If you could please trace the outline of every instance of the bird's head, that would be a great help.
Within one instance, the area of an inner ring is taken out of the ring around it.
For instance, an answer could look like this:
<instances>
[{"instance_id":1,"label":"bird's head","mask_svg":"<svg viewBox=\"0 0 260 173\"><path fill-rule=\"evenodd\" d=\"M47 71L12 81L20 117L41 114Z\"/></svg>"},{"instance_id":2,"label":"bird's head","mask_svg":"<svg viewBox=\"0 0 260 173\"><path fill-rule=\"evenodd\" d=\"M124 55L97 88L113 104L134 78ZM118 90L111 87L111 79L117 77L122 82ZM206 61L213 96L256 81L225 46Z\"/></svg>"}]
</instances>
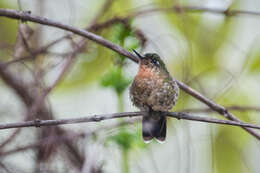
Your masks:
<instances>
[{"instance_id":1,"label":"bird's head","mask_svg":"<svg viewBox=\"0 0 260 173\"><path fill-rule=\"evenodd\" d=\"M139 60L140 67L141 66L146 66L148 68L155 68L162 69L167 71L166 68L165 64L164 63L161 59L159 55L155 53L147 53L143 56L139 54L139 53L134 50L133 50L136 55L138 56Z\"/></svg>"}]
</instances>

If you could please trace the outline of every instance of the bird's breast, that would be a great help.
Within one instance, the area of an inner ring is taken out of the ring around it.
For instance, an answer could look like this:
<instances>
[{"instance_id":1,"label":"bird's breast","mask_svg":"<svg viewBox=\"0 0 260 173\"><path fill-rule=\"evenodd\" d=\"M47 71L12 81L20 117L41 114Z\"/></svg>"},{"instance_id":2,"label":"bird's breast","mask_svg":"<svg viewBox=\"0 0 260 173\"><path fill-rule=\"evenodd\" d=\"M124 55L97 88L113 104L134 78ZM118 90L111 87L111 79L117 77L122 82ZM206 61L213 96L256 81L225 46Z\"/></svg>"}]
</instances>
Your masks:
<instances>
[{"instance_id":1,"label":"bird's breast","mask_svg":"<svg viewBox=\"0 0 260 173\"><path fill-rule=\"evenodd\" d=\"M162 72L157 69L151 68L145 68L139 67L139 71L134 80L130 89L131 99L135 106L136 106L143 110L149 110L149 107L150 108L156 111L165 111L169 110L174 106L179 94L179 89L176 82L167 74Z\"/></svg>"},{"instance_id":2,"label":"bird's breast","mask_svg":"<svg viewBox=\"0 0 260 173\"><path fill-rule=\"evenodd\" d=\"M138 73L136 77L136 79L159 79L160 77L159 71L157 69L153 68L149 68L141 66L139 69Z\"/></svg>"}]
</instances>

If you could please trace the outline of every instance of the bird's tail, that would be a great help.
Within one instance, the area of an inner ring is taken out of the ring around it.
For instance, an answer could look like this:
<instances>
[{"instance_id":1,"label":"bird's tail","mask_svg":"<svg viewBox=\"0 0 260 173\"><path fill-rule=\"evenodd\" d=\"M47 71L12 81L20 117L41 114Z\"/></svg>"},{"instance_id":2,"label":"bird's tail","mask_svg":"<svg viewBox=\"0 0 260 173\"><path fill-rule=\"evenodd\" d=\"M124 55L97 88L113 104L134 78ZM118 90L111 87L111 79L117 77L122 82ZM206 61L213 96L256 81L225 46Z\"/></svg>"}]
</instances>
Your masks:
<instances>
[{"instance_id":1,"label":"bird's tail","mask_svg":"<svg viewBox=\"0 0 260 173\"><path fill-rule=\"evenodd\" d=\"M147 143L151 142L153 138L156 138L158 142L164 142L166 137L166 118L165 116L153 115L147 115L149 116L144 116L142 122L142 133L144 141Z\"/></svg>"}]
</instances>

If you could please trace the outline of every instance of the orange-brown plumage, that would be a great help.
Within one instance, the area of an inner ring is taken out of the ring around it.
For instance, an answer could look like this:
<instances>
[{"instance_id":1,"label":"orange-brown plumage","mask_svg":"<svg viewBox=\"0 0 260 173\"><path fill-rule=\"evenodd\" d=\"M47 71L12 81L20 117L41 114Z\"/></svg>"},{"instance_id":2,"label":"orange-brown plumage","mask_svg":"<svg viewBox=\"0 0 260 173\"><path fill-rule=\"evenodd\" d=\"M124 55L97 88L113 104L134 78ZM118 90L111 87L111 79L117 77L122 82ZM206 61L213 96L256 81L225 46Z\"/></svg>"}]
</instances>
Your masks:
<instances>
[{"instance_id":1,"label":"orange-brown plumage","mask_svg":"<svg viewBox=\"0 0 260 173\"><path fill-rule=\"evenodd\" d=\"M153 69L148 67L149 66L144 65L140 65L139 70L135 78L138 79L150 78L157 79L159 78L159 74L154 72Z\"/></svg>"}]
</instances>

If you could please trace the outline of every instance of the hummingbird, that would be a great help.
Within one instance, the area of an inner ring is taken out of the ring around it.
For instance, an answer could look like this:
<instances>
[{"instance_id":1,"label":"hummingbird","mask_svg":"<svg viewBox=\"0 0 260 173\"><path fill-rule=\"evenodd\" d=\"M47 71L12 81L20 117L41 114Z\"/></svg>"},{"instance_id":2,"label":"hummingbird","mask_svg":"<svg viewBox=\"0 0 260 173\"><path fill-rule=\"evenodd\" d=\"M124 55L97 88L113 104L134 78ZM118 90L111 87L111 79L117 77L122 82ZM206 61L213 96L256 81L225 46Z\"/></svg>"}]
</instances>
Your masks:
<instances>
[{"instance_id":1,"label":"hummingbird","mask_svg":"<svg viewBox=\"0 0 260 173\"><path fill-rule=\"evenodd\" d=\"M146 111L149 113L143 117L142 122L142 132L143 140L147 143L151 142L154 137L159 142L164 142L166 137L166 117L161 113L171 110L175 104L178 98L179 94L179 89L178 85L176 81L169 73L164 63L158 54L154 53L147 53L143 56L134 50L133 50L139 59L139 68L138 72L133 81L130 88L130 97L132 102L134 106L138 107L142 111Z\"/></svg>"}]
</instances>

